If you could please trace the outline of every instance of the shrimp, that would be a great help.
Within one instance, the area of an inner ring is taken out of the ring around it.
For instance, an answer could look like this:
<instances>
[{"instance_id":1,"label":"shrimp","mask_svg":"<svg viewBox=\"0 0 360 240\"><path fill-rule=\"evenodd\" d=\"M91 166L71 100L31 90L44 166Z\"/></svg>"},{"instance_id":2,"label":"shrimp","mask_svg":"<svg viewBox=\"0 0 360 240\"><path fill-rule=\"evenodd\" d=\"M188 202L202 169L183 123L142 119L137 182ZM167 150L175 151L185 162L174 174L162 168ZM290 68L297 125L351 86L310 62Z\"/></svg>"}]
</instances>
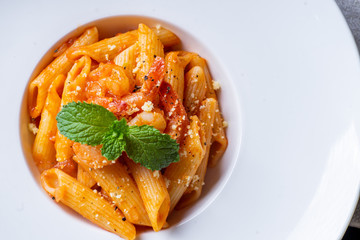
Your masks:
<instances>
[{"instance_id":1,"label":"shrimp","mask_svg":"<svg viewBox=\"0 0 360 240\"><path fill-rule=\"evenodd\" d=\"M151 112L145 112L145 111L138 114L132 119L129 121L129 125L135 125L139 126L144 125L148 125L152 126L162 132L165 130L166 126L166 120L165 120L163 112L160 110L155 109L155 111Z\"/></svg>"},{"instance_id":2,"label":"shrimp","mask_svg":"<svg viewBox=\"0 0 360 240\"><path fill-rule=\"evenodd\" d=\"M167 121L167 126L164 132L168 134L180 144L181 144L185 133L189 124L189 120L185 108L179 99L177 94L168 82L163 82L160 88L160 102L165 114Z\"/></svg>"},{"instance_id":3,"label":"shrimp","mask_svg":"<svg viewBox=\"0 0 360 240\"><path fill-rule=\"evenodd\" d=\"M148 73L144 78L144 82L139 92L136 92L123 97L121 100L125 102L129 106L133 108L137 108L139 109L143 106L145 102L150 101L152 102L156 100L159 92L159 88L164 79L165 73L165 63L163 58L157 56L154 61Z\"/></svg>"},{"instance_id":4,"label":"shrimp","mask_svg":"<svg viewBox=\"0 0 360 240\"><path fill-rule=\"evenodd\" d=\"M89 98L87 102L92 103L103 106L104 107L115 114L117 116L124 115L124 113L128 107L128 105L123 101L119 98L115 97L95 97L93 98Z\"/></svg>"},{"instance_id":5,"label":"shrimp","mask_svg":"<svg viewBox=\"0 0 360 240\"><path fill-rule=\"evenodd\" d=\"M123 68L114 64L110 63L100 64L98 68L94 69L89 75L87 81L86 91L89 99L91 97L104 96L121 97L129 93L134 87L134 82L128 78Z\"/></svg>"},{"instance_id":6,"label":"shrimp","mask_svg":"<svg viewBox=\"0 0 360 240\"><path fill-rule=\"evenodd\" d=\"M116 116L121 117L129 116L139 111L146 101L151 101L156 105L158 95L160 86L163 81L165 74L165 64L163 58L160 57L156 57L148 73L144 78L144 82L141 88L138 92L134 92L121 97L116 96L112 97L100 96L93 97L88 99L88 102L94 103L102 106L113 112Z\"/></svg>"}]
</instances>

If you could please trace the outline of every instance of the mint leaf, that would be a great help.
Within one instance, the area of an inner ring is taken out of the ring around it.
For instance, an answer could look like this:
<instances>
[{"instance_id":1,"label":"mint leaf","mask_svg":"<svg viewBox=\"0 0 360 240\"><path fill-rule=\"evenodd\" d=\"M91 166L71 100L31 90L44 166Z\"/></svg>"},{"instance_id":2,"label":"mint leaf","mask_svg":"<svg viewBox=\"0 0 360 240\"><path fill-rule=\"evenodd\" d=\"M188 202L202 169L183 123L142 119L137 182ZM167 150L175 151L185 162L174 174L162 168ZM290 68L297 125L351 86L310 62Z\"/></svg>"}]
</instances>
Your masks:
<instances>
[{"instance_id":1,"label":"mint leaf","mask_svg":"<svg viewBox=\"0 0 360 240\"><path fill-rule=\"evenodd\" d=\"M64 106L55 119L58 121L57 126L61 134L73 141L94 146L102 144L101 154L109 160L115 160L125 151L130 158L134 161L152 170L160 170L165 167L167 167L170 163L179 161L179 144L167 134L163 134L158 130L151 126L146 125L140 126L128 126L125 119L118 121L115 115L102 106L83 102L72 102Z\"/></svg>"},{"instance_id":2,"label":"mint leaf","mask_svg":"<svg viewBox=\"0 0 360 240\"><path fill-rule=\"evenodd\" d=\"M168 166L170 163L179 161L179 144L167 134L161 134L160 131L151 126L144 125L142 126L130 126L128 134L125 135L126 143L125 149L128 156L135 162L139 163L149 169L154 170L159 170L163 168Z\"/></svg>"},{"instance_id":3,"label":"mint leaf","mask_svg":"<svg viewBox=\"0 0 360 240\"><path fill-rule=\"evenodd\" d=\"M101 151L102 155L108 159L109 160L116 160L122 153L125 149L126 144L125 135L128 134L129 130L129 126L127 124L125 119L124 118L119 121L114 121L108 132L107 131L101 143L103 144Z\"/></svg>"},{"instance_id":4,"label":"mint leaf","mask_svg":"<svg viewBox=\"0 0 360 240\"><path fill-rule=\"evenodd\" d=\"M117 118L113 113L109 111L105 108L99 105L84 103L86 102L72 102L64 106L58 114L56 118L57 122L57 126L61 134L70 139L71 140L84 144L92 145L93 146L101 144L102 140L109 128Z\"/></svg>"}]
</instances>

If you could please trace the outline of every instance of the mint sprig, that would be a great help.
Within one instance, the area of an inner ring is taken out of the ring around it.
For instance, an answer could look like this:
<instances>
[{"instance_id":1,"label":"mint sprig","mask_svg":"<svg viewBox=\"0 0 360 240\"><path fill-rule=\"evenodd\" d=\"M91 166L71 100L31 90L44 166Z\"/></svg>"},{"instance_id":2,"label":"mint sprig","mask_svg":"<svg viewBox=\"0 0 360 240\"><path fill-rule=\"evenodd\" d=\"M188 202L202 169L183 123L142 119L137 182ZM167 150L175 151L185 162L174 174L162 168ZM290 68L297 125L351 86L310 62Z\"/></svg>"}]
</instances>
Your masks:
<instances>
[{"instance_id":1,"label":"mint sprig","mask_svg":"<svg viewBox=\"0 0 360 240\"><path fill-rule=\"evenodd\" d=\"M84 103L86 102L72 102L64 106L56 118L58 128L61 134L73 141L94 146L102 144L101 154L109 160L116 160L124 150L132 160L152 170L160 170L165 167L167 167L170 163L179 161L179 144L167 134L163 134L158 130L151 126L146 125L140 126L128 126L125 119L117 120L116 116L105 108L99 105Z\"/></svg>"}]
</instances>

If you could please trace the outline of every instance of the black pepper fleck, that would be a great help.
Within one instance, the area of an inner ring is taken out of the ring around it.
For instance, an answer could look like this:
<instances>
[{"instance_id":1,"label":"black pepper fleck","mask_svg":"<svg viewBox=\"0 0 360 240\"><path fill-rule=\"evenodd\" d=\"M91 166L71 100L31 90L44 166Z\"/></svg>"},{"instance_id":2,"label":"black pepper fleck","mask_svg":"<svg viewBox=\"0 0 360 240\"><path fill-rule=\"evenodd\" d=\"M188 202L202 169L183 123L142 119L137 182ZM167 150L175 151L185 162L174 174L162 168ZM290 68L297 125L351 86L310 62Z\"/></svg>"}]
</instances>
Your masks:
<instances>
[{"instance_id":1,"label":"black pepper fleck","mask_svg":"<svg viewBox=\"0 0 360 240\"><path fill-rule=\"evenodd\" d=\"M123 216L122 221L126 221L126 217L124 217Z\"/></svg>"}]
</instances>

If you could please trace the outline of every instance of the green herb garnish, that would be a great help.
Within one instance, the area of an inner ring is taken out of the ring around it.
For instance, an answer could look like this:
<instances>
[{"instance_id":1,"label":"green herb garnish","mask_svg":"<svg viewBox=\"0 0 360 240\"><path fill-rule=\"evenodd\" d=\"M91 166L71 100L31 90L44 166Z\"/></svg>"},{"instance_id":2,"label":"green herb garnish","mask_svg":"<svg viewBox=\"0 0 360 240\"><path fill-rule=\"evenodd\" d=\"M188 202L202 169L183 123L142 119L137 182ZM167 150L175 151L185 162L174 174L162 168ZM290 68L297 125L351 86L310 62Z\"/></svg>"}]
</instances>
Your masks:
<instances>
[{"instance_id":1,"label":"green herb garnish","mask_svg":"<svg viewBox=\"0 0 360 240\"><path fill-rule=\"evenodd\" d=\"M140 126L128 126L125 119L117 120L116 116L105 108L99 105L82 102L72 102L63 106L56 118L57 122L57 126L61 134L73 141L94 146L102 144L101 154L109 160L116 160L124 150L132 160L151 170L160 170L165 167L167 167L170 163L179 161L179 144L167 134L163 134L158 130L151 126L146 125Z\"/></svg>"}]
</instances>

